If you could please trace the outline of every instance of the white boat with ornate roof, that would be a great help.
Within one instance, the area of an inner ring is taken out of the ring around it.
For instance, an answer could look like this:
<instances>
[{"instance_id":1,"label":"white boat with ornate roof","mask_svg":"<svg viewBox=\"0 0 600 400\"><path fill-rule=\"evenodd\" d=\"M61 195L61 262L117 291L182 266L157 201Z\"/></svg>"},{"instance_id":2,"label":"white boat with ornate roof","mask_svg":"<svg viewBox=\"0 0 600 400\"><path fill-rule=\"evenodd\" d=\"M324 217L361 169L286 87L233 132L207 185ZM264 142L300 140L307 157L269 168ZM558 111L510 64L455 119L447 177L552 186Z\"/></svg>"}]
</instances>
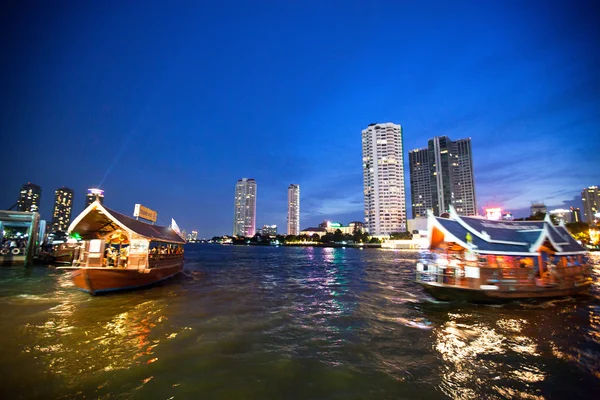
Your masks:
<instances>
[{"instance_id":1,"label":"white boat with ornate roof","mask_svg":"<svg viewBox=\"0 0 600 400\"><path fill-rule=\"evenodd\" d=\"M429 254L417 263L416 280L426 291L439 300L465 300L475 302L501 302L519 299L562 297L586 292L592 283L591 272L586 249L573 238L564 225L554 226L548 217L542 221L500 221L471 217L459 216L452 207L449 218L436 217L430 214L428 218Z\"/></svg>"}]
</instances>

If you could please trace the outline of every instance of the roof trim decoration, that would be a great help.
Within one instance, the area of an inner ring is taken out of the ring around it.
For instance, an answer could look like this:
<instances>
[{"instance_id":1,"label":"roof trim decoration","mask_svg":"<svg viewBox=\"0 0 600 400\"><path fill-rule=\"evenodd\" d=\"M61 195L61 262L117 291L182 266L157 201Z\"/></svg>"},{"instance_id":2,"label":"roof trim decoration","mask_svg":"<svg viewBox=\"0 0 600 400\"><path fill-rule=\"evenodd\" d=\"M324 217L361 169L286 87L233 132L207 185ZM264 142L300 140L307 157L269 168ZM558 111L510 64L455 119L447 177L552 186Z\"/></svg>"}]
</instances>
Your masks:
<instances>
[{"instance_id":1,"label":"roof trim decoration","mask_svg":"<svg viewBox=\"0 0 600 400\"><path fill-rule=\"evenodd\" d=\"M184 244L185 240L178 235L171 227L164 227L156 225L150 225L143 222L104 207L98 200L95 200L75 218L69 226L68 231L69 234L74 231L79 224L83 221L86 216L95 211L97 211L103 215L114 224L130 234L134 234L152 240L162 241L175 243Z\"/></svg>"},{"instance_id":2,"label":"roof trim decoration","mask_svg":"<svg viewBox=\"0 0 600 400\"><path fill-rule=\"evenodd\" d=\"M477 218L459 216L451 206L450 218L435 217L432 212L428 211L428 239L431 247L434 240L434 228L444 234L444 241L453 242L468 250L481 254L498 254L531 256L538 255L546 239L558 255L565 255L586 254L587 250L573 238L564 226L555 227L550 221L528 221L524 224L520 221L493 221ZM525 229L530 225L532 229Z\"/></svg>"}]
</instances>

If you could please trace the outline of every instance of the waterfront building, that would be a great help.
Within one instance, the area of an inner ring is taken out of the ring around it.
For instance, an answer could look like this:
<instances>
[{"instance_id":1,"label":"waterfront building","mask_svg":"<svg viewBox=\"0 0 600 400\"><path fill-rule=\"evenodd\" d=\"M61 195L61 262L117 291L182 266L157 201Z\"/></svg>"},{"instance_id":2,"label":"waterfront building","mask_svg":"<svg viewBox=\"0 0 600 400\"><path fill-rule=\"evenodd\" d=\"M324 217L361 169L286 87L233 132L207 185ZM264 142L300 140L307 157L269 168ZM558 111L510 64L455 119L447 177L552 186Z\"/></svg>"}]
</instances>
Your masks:
<instances>
[{"instance_id":1,"label":"waterfront building","mask_svg":"<svg viewBox=\"0 0 600 400\"><path fill-rule=\"evenodd\" d=\"M263 225L262 229L260 229L258 233L262 236L276 236L277 234L277 225Z\"/></svg>"},{"instance_id":2,"label":"waterfront building","mask_svg":"<svg viewBox=\"0 0 600 400\"><path fill-rule=\"evenodd\" d=\"M311 227L300 231L300 235L306 235L310 237L311 237L315 234L317 234L320 238L326 234L328 233L326 228L318 227Z\"/></svg>"},{"instance_id":3,"label":"waterfront building","mask_svg":"<svg viewBox=\"0 0 600 400\"><path fill-rule=\"evenodd\" d=\"M73 204L74 192L72 189L65 187L61 187L55 191L55 198L52 221L52 232L66 232L70 223Z\"/></svg>"},{"instance_id":4,"label":"waterfront building","mask_svg":"<svg viewBox=\"0 0 600 400\"><path fill-rule=\"evenodd\" d=\"M300 190L299 185L295 184L291 184L288 188L288 203L287 226L287 235L298 235L300 231Z\"/></svg>"},{"instance_id":5,"label":"waterfront building","mask_svg":"<svg viewBox=\"0 0 600 400\"><path fill-rule=\"evenodd\" d=\"M257 185L255 179L242 178L236 182L234 205L234 213L233 236L254 236L256 229L256 201Z\"/></svg>"},{"instance_id":6,"label":"waterfront building","mask_svg":"<svg viewBox=\"0 0 600 400\"><path fill-rule=\"evenodd\" d=\"M39 212L39 208L41 199L41 193L42 191L40 186L28 182L22 186L19 197L17 210L24 212Z\"/></svg>"},{"instance_id":7,"label":"waterfront building","mask_svg":"<svg viewBox=\"0 0 600 400\"><path fill-rule=\"evenodd\" d=\"M103 204L104 196L104 190L99 189L95 188L91 188L87 190L86 201L86 207L93 203L97 198L101 204Z\"/></svg>"},{"instance_id":8,"label":"waterfront building","mask_svg":"<svg viewBox=\"0 0 600 400\"><path fill-rule=\"evenodd\" d=\"M531 205L530 210L530 216L534 216L539 213L544 214L548 213L547 212L547 208L545 204L537 202L533 202Z\"/></svg>"},{"instance_id":9,"label":"waterfront building","mask_svg":"<svg viewBox=\"0 0 600 400\"><path fill-rule=\"evenodd\" d=\"M349 223L348 224L349 229L350 228L352 232L351 231L352 234L358 232L363 232L365 231L364 224L363 222L357 221L353 221Z\"/></svg>"},{"instance_id":10,"label":"waterfront building","mask_svg":"<svg viewBox=\"0 0 600 400\"><path fill-rule=\"evenodd\" d=\"M371 124L362 131L362 144L365 226L372 235L382 235L406 231L406 204L404 179L402 129L401 125L392 123Z\"/></svg>"},{"instance_id":11,"label":"waterfront building","mask_svg":"<svg viewBox=\"0 0 600 400\"><path fill-rule=\"evenodd\" d=\"M595 221L599 219L595 215L600 212L600 188L597 186L589 186L591 187L584 188L581 193L583 205L584 217L585 222L591 225Z\"/></svg>"},{"instance_id":12,"label":"waterfront building","mask_svg":"<svg viewBox=\"0 0 600 400\"><path fill-rule=\"evenodd\" d=\"M409 151L410 182L411 188L412 218L418 218L427 217L427 210L433 208L431 193L430 172L428 153L428 149L417 149Z\"/></svg>"},{"instance_id":13,"label":"waterfront building","mask_svg":"<svg viewBox=\"0 0 600 400\"><path fill-rule=\"evenodd\" d=\"M449 206L453 205L458 214L468 216L477 215L477 209L474 180L471 141L470 137L453 141L445 135L429 139L427 148L416 149L409 152L412 211L412 218L426 217L428 208L432 210L435 216L449 211Z\"/></svg>"}]
</instances>

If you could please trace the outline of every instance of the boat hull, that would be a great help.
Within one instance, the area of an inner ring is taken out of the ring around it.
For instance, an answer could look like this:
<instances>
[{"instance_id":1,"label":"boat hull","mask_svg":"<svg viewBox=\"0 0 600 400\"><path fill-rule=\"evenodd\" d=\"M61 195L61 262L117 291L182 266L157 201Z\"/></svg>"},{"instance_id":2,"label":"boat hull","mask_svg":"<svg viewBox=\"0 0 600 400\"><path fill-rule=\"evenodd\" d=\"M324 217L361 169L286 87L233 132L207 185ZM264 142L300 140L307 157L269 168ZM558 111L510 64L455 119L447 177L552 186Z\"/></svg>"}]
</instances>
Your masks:
<instances>
[{"instance_id":1,"label":"boat hull","mask_svg":"<svg viewBox=\"0 0 600 400\"><path fill-rule=\"evenodd\" d=\"M475 289L423 282L418 282L429 294L438 300L445 301L453 301L460 300L475 303L504 303L517 300L536 299L546 299L573 296L584 294L592 284L591 279L577 285L566 287L555 287L545 288L532 286L531 288L511 291L509 290L489 290Z\"/></svg>"},{"instance_id":2,"label":"boat hull","mask_svg":"<svg viewBox=\"0 0 600 400\"><path fill-rule=\"evenodd\" d=\"M97 268L85 267L76 269L71 272L73 281L76 287L91 294L97 294L115 291L130 290L148 286L175 276L183 270L183 259L179 259L159 267L144 269L110 268L103 267Z\"/></svg>"}]
</instances>

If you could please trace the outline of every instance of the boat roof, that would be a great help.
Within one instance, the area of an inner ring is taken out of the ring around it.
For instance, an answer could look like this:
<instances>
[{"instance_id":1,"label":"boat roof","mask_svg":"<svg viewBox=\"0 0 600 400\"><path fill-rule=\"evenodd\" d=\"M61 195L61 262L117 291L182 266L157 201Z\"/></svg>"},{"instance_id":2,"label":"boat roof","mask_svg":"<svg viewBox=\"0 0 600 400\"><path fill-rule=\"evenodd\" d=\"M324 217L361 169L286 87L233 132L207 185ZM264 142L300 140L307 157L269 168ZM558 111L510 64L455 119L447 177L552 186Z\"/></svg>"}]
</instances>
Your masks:
<instances>
[{"instance_id":1,"label":"boat roof","mask_svg":"<svg viewBox=\"0 0 600 400\"><path fill-rule=\"evenodd\" d=\"M430 248L436 248L443 242L456 244L477 253L486 254L529 255L538 254L542 246L548 247L558 255L583 254L587 252L585 248L577 242L563 225L554 226L548 217L542 221L498 221L472 217L459 216L453 207L450 207L450 218L435 217L430 213L428 221Z\"/></svg>"},{"instance_id":2,"label":"boat roof","mask_svg":"<svg viewBox=\"0 0 600 400\"><path fill-rule=\"evenodd\" d=\"M150 240L184 244L185 240L174 231L171 227L167 227L149 224L135 219L110 209L104 206L97 200L92 203L73 220L68 229L69 234L76 231L82 239L87 240L99 238L117 229L121 229Z\"/></svg>"}]
</instances>

